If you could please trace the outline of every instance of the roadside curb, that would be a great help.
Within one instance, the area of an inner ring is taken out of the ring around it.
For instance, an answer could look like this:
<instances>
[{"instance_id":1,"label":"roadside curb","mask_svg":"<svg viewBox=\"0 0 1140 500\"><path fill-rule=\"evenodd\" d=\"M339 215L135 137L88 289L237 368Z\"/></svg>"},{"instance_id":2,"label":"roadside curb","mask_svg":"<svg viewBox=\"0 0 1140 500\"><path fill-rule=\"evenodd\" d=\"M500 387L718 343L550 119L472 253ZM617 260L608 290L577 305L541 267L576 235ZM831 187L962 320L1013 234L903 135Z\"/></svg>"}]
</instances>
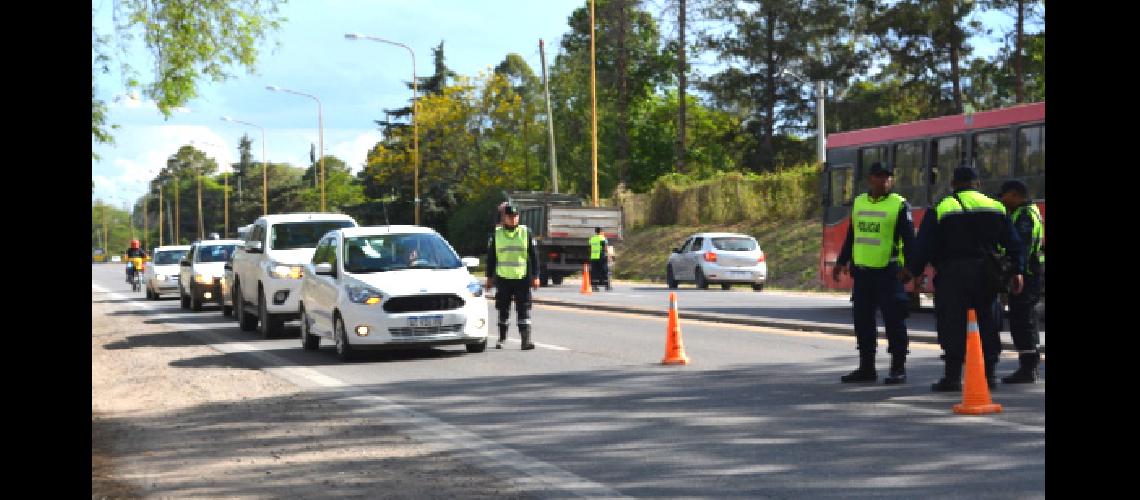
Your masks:
<instances>
[{"instance_id":1,"label":"roadside curb","mask_svg":"<svg viewBox=\"0 0 1140 500\"><path fill-rule=\"evenodd\" d=\"M809 332L814 332L845 337L856 337L852 326L840 326L830 323L823 323L799 320L769 318L765 317L747 317L688 312L680 312L682 318L720 323L778 328ZM540 298L532 296L532 303L559 306L661 317L668 317L668 311L631 306L578 302ZM937 339L934 335L925 334L917 335L911 332L908 336L910 342L938 345ZM1016 351L1016 347L1010 342L1002 340L1002 350ZM1041 352L1045 353L1045 345L1040 345ZM494 294L487 294L487 298L494 299Z\"/></svg>"}]
</instances>

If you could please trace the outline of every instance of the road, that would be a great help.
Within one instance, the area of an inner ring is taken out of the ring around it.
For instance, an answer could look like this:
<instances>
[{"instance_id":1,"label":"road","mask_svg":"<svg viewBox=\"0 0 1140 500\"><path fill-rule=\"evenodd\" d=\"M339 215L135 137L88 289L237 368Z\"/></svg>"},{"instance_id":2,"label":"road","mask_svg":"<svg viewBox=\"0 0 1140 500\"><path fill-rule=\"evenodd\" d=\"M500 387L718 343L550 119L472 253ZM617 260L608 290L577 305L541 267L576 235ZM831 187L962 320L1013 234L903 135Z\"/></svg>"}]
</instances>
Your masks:
<instances>
[{"instance_id":1,"label":"road","mask_svg":"<svg viewBox=\"0 0 1140 500\"><path fill-rule=\"evenodd\" d=\"M521 351L514 329L507 349L468 355L461 346L409 352L376 352L357 362L341 363L327 344L317 353L301 351L296 323L287 323L287 338L263 340L223 318L214 307L195 313L178 309L178 300L149 301L125 291L119 266L92 265L93 289L117 291L132 298L121 307L145 322L161 322L219 351L216 355L179 362L180 367L240 364L278 375L331 402L326 418L350 420L363 413L384 416L398 431L487 469L488 474L516 481L539 497L737 497L760 498L823 497L1044 497L1045 384L1001 386L992 395L1005 411L991 416L962 416L950 411L962 395L932 393L928 386L942 373L936 346L915 343L908 366L909 385L840 384L837 379L857 363L854 338L776 328L682 320L683 343L692 363L686 366L663 366L665 318L537 304L533 312L537 350ZM1015 357L1007 356L998 368L1004 374L1016 366ZM692 293L682 291L682 304L700 307ZM878 364L885 373L887 361L884 354Z\"/></svg>"}]
</instances>

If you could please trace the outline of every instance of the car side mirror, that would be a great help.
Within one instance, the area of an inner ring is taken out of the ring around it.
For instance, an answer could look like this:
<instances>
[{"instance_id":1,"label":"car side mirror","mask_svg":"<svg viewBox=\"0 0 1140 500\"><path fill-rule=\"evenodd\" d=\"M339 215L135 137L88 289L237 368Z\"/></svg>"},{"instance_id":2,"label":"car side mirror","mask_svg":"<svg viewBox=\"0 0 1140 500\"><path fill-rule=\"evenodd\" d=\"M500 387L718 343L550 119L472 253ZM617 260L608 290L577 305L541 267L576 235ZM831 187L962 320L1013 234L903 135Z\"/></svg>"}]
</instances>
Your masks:
<instances>
[{"instance_id":1,"label":"car side mirror","mask_svg":"<svg viewBox=\"0 0 1140 500\"><path fill-rule=\"evenodd\" d=\"M332 264L326 262L314 265L314 270L317 275L332 276L334 275L334 270Z\"/></svg>"},{"instance_id":2,"label":"car side mirror","mask_svg":"<svg viewBox=\"0 0 1140 500\"><path fill-rule=\"evenodd\" d=\"M461 260L464 266L468 268L479 267L479 259L476 257L463 257Z\"/></svg>"},{"instance_id":3,"label":"car side mirror","mask_svg":"<svg viewBox=\"0 0 1140 500\"><path fill-rule=\"evenodd\" d=\"M246 243L245 247L248 252L255 253L262 253L263 248L262 247L262 241L252 241Z\"/></svg>"},{"instance_id":4,"label":"car side mirror","mask_svg":"<svg viewBox=\"0 0 1140 500\"><path fill-rule=\"evenodd\" d=\"M672 251L674 253L680 253L680 249L678 248L673 248Z\"/></svg>"},{"instance_id":5,"label":"car side mirror","mask_svg":"<svg viewBox=\"0 0 1140 500\"><path fill-rule=\"evenodd\" d=\"M180 261L180 266L189 266L191 265L189 260L188 259L184 259Z\"/></svg>"}]
</instances>

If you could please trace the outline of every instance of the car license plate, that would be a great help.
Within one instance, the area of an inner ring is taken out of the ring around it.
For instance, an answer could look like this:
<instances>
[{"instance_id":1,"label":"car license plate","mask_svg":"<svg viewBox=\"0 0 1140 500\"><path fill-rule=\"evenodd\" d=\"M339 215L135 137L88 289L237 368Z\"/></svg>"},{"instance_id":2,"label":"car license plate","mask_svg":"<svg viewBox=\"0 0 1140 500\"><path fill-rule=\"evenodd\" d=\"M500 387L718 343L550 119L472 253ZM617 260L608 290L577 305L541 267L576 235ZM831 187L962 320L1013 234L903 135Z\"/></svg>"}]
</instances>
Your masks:
<instances>
[{"instance_id":1,"label":"car license plate","mask_svg":"<svg viewBox=\"0 0 1140 500\"><path fill-rule=\"evenodd\" d=\"M739 271L734 271L729 273L730 277L739 278L749 278L751 277L751 273L747 272Z\"/></svg>"},{"instance_id":2,"label":"car license plate","mask_svg":"<svg viewBox=\"0 0 1140 500\"><path fill-rule=\"evenodd\" d=\"M442 325L443 315L434 315L432 316L414 316L408 318L408 327L438 327Z\"/></svg>"}]
</instances>

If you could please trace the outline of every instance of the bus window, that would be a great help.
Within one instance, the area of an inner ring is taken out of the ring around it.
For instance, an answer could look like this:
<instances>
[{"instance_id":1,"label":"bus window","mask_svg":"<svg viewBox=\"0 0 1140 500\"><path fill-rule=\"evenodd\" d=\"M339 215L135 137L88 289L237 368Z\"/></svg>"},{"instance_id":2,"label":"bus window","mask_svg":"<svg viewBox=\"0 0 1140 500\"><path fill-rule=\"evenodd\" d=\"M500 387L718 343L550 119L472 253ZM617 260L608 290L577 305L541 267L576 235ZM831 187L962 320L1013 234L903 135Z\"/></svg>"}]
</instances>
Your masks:
<instances>
[{"instance_id":1,"label":"bus window","mask_svg":"<svg viewBox=\"0 0 1140 500\"><path fill-rule=\"evenodd\" d=\"M875 162L880 162L886 165L886 148L883 146L877 146L873 147L863 148L859 151L860 160L858 170L856 174L860 179L864 178L870 167Z\"/></svg>"},{"instance_id":2,"label":"bus window","mask_svg":"<svg viewBox=\"0 0 1140 500\"><path fill-rule=\"evenodd\" d=\"M917 142L910 142L894 144L894 190L909 201L914 206L926 206L926 184L923 177L923 143Z\"/></svg>"},{"instance_id":3,"label":"bus window","mask_svg":"<svg viewBox=\"0 0 1140 500\"><path fill-rule=\"evenodd\" d=\"M1024 179L1030 190L1030 196L1039 199L1045 199L1045 125L1026 127L1019 129L1018 151L1014 175Z\"/></svg>"},{"instance_id":4,"label":"bus window","mask_svg":"<svg viewBox=\"0 0 1140 500\"><path fill-rule=\"evenodd\" d=\"M1009 131L1003 130L974 134L973 145L973 157L980 176L981 192L990 194L994 194L999 189L1002 182L1009 177L1011 160L1011 144Z\"/></svg>"},{"instance_id":5,"label":"bus window","mask_svg":"<svg viewBox=\"0 0 1140 500\"><path fill-rule=\"evenodd\" d=\"M830 185L831 201L830 206L846 206L850 205L853 199L854 185L854 179L852 170L849 164L833 167L829 169L830 175Z\"/></svg>"},{"instance_id":6,"label":"bus window","mask_svg":"<svg viewBox=\"0 0 1140 500\"><path fill-rule=\"evenodd\" d=\"M932 165L931 194L930 204L932 206L951 193L950 182L954 168L958 167L964 157L963 152L963 141L961 136L953 136L934 139L934 160Z\"/></svg>"}]
</instances>

